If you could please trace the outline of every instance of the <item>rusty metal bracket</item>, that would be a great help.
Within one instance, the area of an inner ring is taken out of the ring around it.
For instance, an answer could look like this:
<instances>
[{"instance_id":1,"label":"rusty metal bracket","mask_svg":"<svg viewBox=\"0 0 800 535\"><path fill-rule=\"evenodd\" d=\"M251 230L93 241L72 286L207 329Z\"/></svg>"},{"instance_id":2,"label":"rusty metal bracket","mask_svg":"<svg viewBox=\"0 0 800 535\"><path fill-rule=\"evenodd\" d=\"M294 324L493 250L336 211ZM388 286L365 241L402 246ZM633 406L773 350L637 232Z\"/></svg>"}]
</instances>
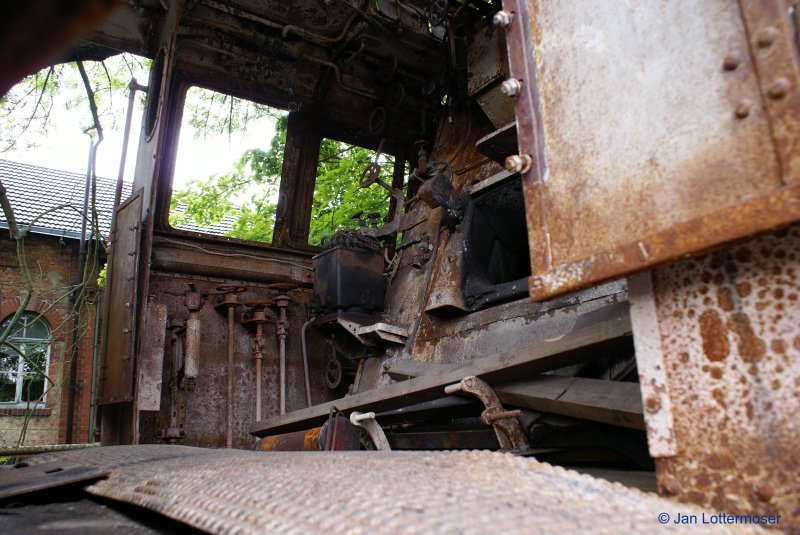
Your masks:
<instances>
[{"instance_id":1,"label":"rusty metal bracket","mask_svg":"<svg viewBox=\"0 0 800 535\"><path fill-rule=\"evenodd\" d=\"M493 427L502 451L510 451L519 452L529 449L529 444L519 421L521 410L504 410L499 398L489 384L475 376L469 376L464 378L458 383L446 386L445 393L450 394L461 392L475 396L487 407L481 414L481 418L484 423Z\"/></svg>"},{"instance_id":2,"label":"rusty metal bracket","mask_svg":"<svg viewBox=\"0 0 800 535\"><path fill-rule=\"evenodd\" d=\"M362 413L354 410L350 415L350 421L353 425L364 429L368 434L372 440L377 450L391 450L391 447L385 434L382 428L375 418L375 412Z\"/></svg>"}]
</instances>

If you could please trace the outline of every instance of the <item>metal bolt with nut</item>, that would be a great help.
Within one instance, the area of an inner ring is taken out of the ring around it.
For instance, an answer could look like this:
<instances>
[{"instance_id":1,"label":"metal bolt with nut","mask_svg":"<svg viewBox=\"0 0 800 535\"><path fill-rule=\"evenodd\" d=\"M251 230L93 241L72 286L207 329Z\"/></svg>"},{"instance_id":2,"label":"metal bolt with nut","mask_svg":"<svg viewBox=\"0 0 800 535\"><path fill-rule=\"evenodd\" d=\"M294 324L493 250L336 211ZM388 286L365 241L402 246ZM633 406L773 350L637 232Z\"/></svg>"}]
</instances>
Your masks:
<instances>
[{"instance_id":1,"label":"metal bolt with nut","mask_svg":"<svg viewBox=\"0 0 800 535\"><path fill-rule=\"evenodd\" d=\"M525 154L521 155L512 155L507 157L505 161L505 166L506 170L512 173L525 173L532 167L532 156Z\"/></svg>"},{"instance_id":2,"label":"metal bolt with nut","mask_svg":"<svg viewBox=\"0 0 800 535\"><path fill-rule=\"evenodd\" d=\"M513 14L504 10L496 12L492 20L493 24L500 27L506 27L510 25L513 20Z\"/></svg>"},{"instance_id":3,"label":"metal bolt with nut","mask_svg":"<svg viewBox=\"0 0 800 535\"><path fill-rule=\"evenodd\" d=\"M522 82L519 80L514 78L510 78L502 82L500 89L501 93L506 96L513 97L517 96L521 92L522 86Z\"/></svg>"}]
</instances>

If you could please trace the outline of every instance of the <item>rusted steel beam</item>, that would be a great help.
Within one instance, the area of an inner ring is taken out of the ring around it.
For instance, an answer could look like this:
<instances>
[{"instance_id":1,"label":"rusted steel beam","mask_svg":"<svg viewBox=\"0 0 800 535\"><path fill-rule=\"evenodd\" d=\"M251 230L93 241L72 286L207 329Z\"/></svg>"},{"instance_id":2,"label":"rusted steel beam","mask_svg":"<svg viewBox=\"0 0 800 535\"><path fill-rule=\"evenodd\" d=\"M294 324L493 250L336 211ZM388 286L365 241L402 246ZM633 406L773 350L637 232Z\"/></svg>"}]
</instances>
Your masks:
<instances>
[{"instance_id":1,"label":"rusted steel beam","mask_svg":"<svg viewBox=\"0 0 800 535\"><path fill-rule=\"evenodd\" d=\"M521 347L517 350L485 356L467 364L445 371L417 378L325 403L253 424L250 428L251 435L264 436L300 429L323 421L334 407L342 411L362 410L381 411L439 398L444 395L444 387L473 374L492 384L517 379L522 375L542 372L585 360L594 352L603 353L623 342L629 343L630 324L627 303L620 303L587 314L579 318L573 331L566 335Z\"/></svg>"}]
</instances>

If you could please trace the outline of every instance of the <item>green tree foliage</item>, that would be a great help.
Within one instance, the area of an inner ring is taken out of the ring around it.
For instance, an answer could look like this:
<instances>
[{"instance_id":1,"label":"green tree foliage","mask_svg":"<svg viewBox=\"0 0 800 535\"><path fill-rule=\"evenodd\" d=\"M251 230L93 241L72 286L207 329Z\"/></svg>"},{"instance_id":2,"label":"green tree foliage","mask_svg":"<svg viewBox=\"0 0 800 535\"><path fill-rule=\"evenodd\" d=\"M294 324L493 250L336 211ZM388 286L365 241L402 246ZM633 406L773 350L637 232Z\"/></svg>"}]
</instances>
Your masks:
<instances>
[{"instance_id":1,"label":"green tree foliage","mask_svg":"<svg viewBox=\"0 0 800 535\"><path fill-rule=\"evenodd\" d=\"M170 214L170 224L178 227L187 221L206 228L227 218L233 218L232 230L225 234L231 237L263 242L271 242L275 222L282 165L287 129L287 115L276 117L276 132L268 150L248 149L239 159L231 173L216 175L191 183L186 187L173 193ZM321 145L314 194L309 242L316 245L339 229L354 228L359 224L351 217L357 213L378 212L383 218L389 209L388 192L377 184L362 190L358 184L362 171L374 160L375 152L325 138ZM383 156L381 175L384 181L390 181L393 164L391 157ZM220 120L210 119L219 126Z\"/></svg>"},{"instance_id":2,"label":"green tree foliage","mask_svg":"<svg viewBox=\"0 0 800 535\"><path fill-rule=\"evenodd\" d=\"M81 130L88 128L93 124L86 93L76 63L65 63L49 67L25 78L0 99L0 153L36 146L39 140L48 135L51 124L51 113L58 107L68 110L80 111ZM121 127L124 120L128 82L135 76L141 77L149 69L151 60L129 54L120 54L99 62L89 61L83 62L94 91L99 118L106 130L114 130Z\"/></svg>"},{"instance_id":3,"label":"green tree foliage","mask_svg":"<svg viewBox=\"0 0 800 535\"><path fill-rule=\"evenodd\" d=\"M370 213L379 213L381 218L388 215L389 193L378 184L373 184L367 188L360 188L359 179L367 166L374 161L375 153L366 149L325 138L321 145L313 200L309 242L318 245L322 239L332 236L337 230L357 227L357 222L352 219L353 215L363 211L364 216ZM390 184L394 161L391 157L383 156L380 163L382 180Z\"/></svg>"}]
</instances>

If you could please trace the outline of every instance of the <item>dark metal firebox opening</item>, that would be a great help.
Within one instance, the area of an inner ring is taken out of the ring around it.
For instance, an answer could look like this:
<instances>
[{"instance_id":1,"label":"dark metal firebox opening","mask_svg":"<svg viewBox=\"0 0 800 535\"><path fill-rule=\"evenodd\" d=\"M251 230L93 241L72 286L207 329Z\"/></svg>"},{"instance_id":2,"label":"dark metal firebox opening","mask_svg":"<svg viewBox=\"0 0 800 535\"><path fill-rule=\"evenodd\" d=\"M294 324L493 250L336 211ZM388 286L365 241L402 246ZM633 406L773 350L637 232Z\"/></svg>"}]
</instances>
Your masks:
<instances>
[{"instance_id":1,"label":"dark metal firebox opening","mask_svg":"<svg viewBox=\"0 0 800 535\"><path fill-rule=\"evenodd\" d=\"M530 265L524 203L520 176L516 175L512 180L477 197L469 205L466 216L468 232L465 242L465 269L464 292L469 310L477 310L490 305L523 297L527 292L527 279L530 275Z\"/></svg>"}]
</instances>

